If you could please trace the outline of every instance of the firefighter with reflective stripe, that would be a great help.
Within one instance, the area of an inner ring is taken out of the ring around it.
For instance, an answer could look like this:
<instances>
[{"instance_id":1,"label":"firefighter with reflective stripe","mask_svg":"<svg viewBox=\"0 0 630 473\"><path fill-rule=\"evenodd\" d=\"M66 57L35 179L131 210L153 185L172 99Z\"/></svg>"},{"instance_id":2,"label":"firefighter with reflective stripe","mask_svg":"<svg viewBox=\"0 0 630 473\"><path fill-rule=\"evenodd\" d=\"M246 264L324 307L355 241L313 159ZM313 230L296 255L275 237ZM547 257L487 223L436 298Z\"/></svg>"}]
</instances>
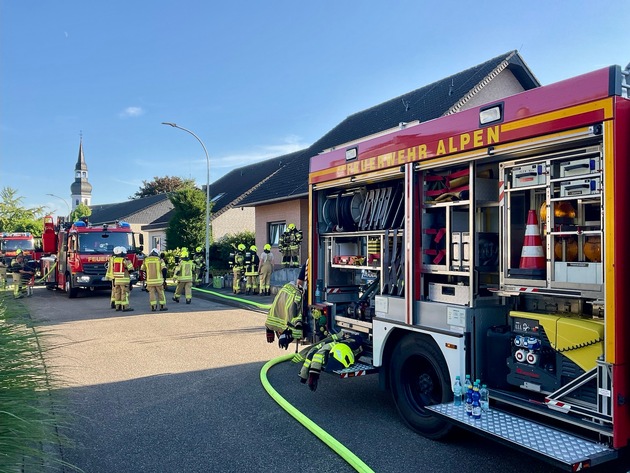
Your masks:
<instances>
[{"instance_id":1,"label":"firefighter with reflective stripe","mask_svg":"<svg viewBox=\"0 0 630 473\"><path fill-rule=\"evenodd\" d=\"M126 257L127 251L125 247L119 246L114 249L114 257L112 263L112 273L114 280L115 303L117 311L133 311L134 309L129 307L129 297L130 273L134 271L133 264Z\"/></svg>"},{"instance_id":2,"label":"firefighter with reflective stripe","mask_svg":"<svg viewBox=\"0 0 630 473\"><path fill-rule=\"evenodd\" d=\"M178 303L182 292L185 296L186 304L190 304L192 297L192 283L193 283L195 267L194 262L190 260L188 250L184 247L181 251L181 259L175 268L173 276L177 284L173 300Z\"/></svg>"},{"instance_id":3,"label":"firefighter with reflective stripe","mask_svg":"<svg viewBox=\"0 0 630 473\"><path fill-rule=\"evenodd\" d=\"M302 328L302 290L291 282L286 284L280 289L273 302L265 322L267 340L268 344L273 342L276 334L279 336L278 341L279 347L287 349L290 343L295 339L301 339L303 335Z\"/></svg>"},{"instance_id":4,"label":"firefighter with reflective stripe","mask_svg":"<svg viewBox=\"0 0 630 473\"><path fill-rule=\"evenodd\" d=\"M204 281L205 273L205 252L202 247L198 246L195 250L195 255L194 253L193 261L197 270L195 274L195 284L197 287L203 285Z\"/></svg>"},{"instance_id":5,"label":"firefighter with reflective stripe","mask_svg":"<svg viewBox=\"0 0 630 473\"><path fill-rule=\"evenodd\" d=\"M162 311L168 310L166 306L166 298L163 285L166 273L166 263L160 258L158 248L153 248L148 257L144 259L141 268L145 273L146 283L149 296L150 305L152 311L156 311L159 302L159 310Z\"/></svg>"},{"instance_id":6,"label":"firefighter with reflective stripe","mask_svg":"<svg viewBox=\"0 0 630 473\"><path fill-rule=\"evenodd\" d=\"M244 262L245 252L246 246L241 243L236 247L236 251L230 254L228 263L233 272L233 294L239 294L241 291L240 281L243 273L244 267Z\"/></svg>"},{"instance_id":7,"label":"firefighter with reflective stripe","mask_svg":"<svg viewBox=\"0 0 630 473\"><path fill-rule=\"evenodd\" d=\"M22 298L25 291L26 293L25 284L34 274L28 267L25 262L24 253L21 249L17 249L15 258L11 261L10 268L13 278L13 289L15 298Z\"/></svg>"},{"instance_id":8,"label":"firefighter with reflective stripe","mask_svg":"<svg viewBox=\"0 0 630 473\"><path fill-rule=\"evenodd\" d=\"M355 363L356 356L362 352L362 340L358 335L351 338L345 335L333 334L312 347L308 350L301 370L299 374L301 382L307 384L312 391L316 390L320 374L323 369L329 372L342 370L348 368Z\"/></svg>"},{"instance_id":9,"label":"firefighter with reflective stripe","mask_svg":"<svg viewBox=\"0 0 630 473\"><path fill-rule=\"evenodd\" d=\"M273 270L273 266L274 256L271 252L271 244L265 244L263 251L260 256L259 261L259 277L260 295L270 295L270 289L271 277Z\"/></svg>"},{"instance_id":10,"label":"firefighter with reflective stripe","mask_svg":"<svg viewBox=\"0 0 630 473\"><path fill-rule=\"evenodd\" d=\"M259 285L258 278L258 269L260 261L257 252L257 248L255 245L251 245L249 249L245 254L244 259L244 268L246 280L246 294L257 294Z\"/></svg>"}]
</instances>

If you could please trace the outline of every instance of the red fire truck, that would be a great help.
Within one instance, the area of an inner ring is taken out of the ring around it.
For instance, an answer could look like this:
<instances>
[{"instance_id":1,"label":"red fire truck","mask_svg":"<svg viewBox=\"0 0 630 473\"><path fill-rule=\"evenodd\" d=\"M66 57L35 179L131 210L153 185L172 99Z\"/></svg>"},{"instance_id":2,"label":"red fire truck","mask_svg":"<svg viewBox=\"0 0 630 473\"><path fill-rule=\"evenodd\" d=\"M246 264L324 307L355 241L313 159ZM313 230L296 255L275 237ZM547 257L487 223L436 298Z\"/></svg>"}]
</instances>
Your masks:
<instances>
[{"instance_id":1,"label":"red fire truck","mask_svg":"<svg viewBox=\"0 0 630 473\"><path fill-rule=\"evenodd\" d=\"M136 236L127 222L118 222L114 225L92 226L85 221L65 222L60 218L56 226L51 215L44 218L44 229L42 240L44 255L41 259L41 269L47 288L64 290L70 298L75 298L78 294L79 289L93 290L111 287L111 282L105 279L107 264L115 246L124 246L128 252L127 256L138 271L142 263L143 235L139 233L139 245L136 245ZM131 284L137 283L139 271L131 274Z\"/></svg>"},{"instance_id":2,"label":"red fire truck","mask_svg":"<svg viewBox=\"0 0 630 473\"><path fill-rule=\"evenodd\" d=\"M614 459L629 445L630 429L630 300L625 293L630 286L630 251L627 222L630 211L630 101L628 97L628 70L613 66L424 123L410 125L314 156L310 162L309 299L314 331L344 331L362 336L365 351L353 367L338 372L343 378L378 372L382 388L390 390L400 416L414 430L432 439L443 438L455 424L544 458L557 466L575 471ZM467 374L489 387L491 408L476 419L454 404L452 385L457 375L463 382Z\"/></svg>"},{"instance_id":3,"label":"red fire truck","mask_svg":"<svg viewBox=\"0 0 630 473\"><path fill-rule=\"evenodd\" d=\"M7 266L16 255L16 250L21 249L27 259L37 260L40 255L36 252L34 236L29 232L17 232L9 233L5 232L0 234L0 257Z\"/></svg>"}]
</instances>

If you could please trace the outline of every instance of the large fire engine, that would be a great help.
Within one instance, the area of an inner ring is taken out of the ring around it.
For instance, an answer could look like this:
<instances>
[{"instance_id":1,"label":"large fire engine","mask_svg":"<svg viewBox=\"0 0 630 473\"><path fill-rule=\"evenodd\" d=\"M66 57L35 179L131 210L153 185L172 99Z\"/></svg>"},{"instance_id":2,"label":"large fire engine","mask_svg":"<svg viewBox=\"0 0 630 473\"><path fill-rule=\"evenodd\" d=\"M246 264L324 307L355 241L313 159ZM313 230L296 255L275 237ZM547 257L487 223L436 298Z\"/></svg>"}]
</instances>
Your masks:
<instances>
[{"instance_id":1,"label":"large fire engine","mask_svg":"<svg viewBox=\"0 0 630 473\"><path fill-rule=\"evenodd\" d=\"M344 378L378 371L382 388L390 390L399 414L411 428L430 438L443 438L455 424L542 457L557 466L576 470L615 459L630 440L630 303L630 254L627 223L630 213L630 101L628 97L628 70L613 66L424 123L403 125L390 132L338 147L310 159L309 301L314 333L344 331L363 336L364 354L351 368L337 372ZM475 420L453 403L452 381L469 374L490 389L490 410Z\"/></svg>"},{"instance_id":2,"label":"large fire engine","mask_svg":"<svg viewBox=\"0 0 630 473\"><path fill-rule=\"evenodd\" d=\"M0 263L4 262L7 266L15 256L18 249L22 250L26 258L29 259L37 260L40 255L36 251L35 240L33 236L30 232L17 232L9 233L5 232L0 234L0 257L2 260Z\"/></svg>"},{"instance_id":3,"label":"large fire engine","mask_svg":"<svg viewBox=\"0 0 630 473\"><path fill-rule=\"evenodd\" d=\"M93 226L82 220L71 223L59 219L55 226L52 216L46 216L44 220L44 229L42 240L44 255L41 259L42 267L41 269L47 288L64 290L70 298L75 298L80 288L92 290L106 288L111 288L111 282L105 279L108 260L117 246L121 246L127 249L127 255L137 271L142 263L143 235L139 234L139 245L136 245L136 236L127 222L118 222L114 225ZM137 283L139 271L131 274L131 284Z\"/></svg>"}]
</instances>

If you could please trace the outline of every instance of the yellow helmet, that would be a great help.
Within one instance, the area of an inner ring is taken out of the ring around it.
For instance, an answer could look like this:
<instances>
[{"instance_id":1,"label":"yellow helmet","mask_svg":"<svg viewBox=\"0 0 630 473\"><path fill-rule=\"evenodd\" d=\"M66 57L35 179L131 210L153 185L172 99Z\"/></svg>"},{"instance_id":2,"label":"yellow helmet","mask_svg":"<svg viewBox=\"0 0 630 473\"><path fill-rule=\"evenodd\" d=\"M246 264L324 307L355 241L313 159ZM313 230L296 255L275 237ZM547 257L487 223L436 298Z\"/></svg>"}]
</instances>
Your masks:
<instances>
[{"instance_id":1,"label":"yellow helmet","mask_svg":"<svg viewBox=\"0 0 630 473\"><path fill-rule=\"evenodd\" d=\"M188 257L189 255L188 249L186 248L182 248L180 252L180 256L183 257Z\"/></svg>"},{"instance_id":2,"label":"yellow helmet","mask_svg":"<svg viewBox=\"0 0 630 473\"><path fill-rule=\"evenodd\" d=\"M353 350L346 344L341 342L334 345L330 350L326 367L326 371L332 371L341 370L349 367L355 362Z\"/></svg>"},{"instance_id":3,"label":"yellow helmet","mask_svg":"<svg viewBox=\"0 0 630 473\"><path fill-rule=\"evenodd\" d=\"M270 251L271 249L271 245L269 244L265 244L263 249L267 251Z\"/></svg>"},{"instance_id":4,"label":"yellow helmet","mask_svg":"<svg viewBox=\"0 0 630 473\"><path fill-rule=\"evenodd\" d=\"M250 247L250 251L257 252L257 248L256 245L251 245Z\"/></svg>"},{"instance_id":5,"label":"yellow helmet","mask_svg":"<svg viewBox=\"0 0 630 473\"><path fill-rule=\"evenodd\" d=\"M197 247L196 248L196 252L198 253L202 252L202 248L203 247L199 246Z\"/></svg>"},{"instance_id":6,"label":"yellow helmet","mask_svg":"<svg viewBox=\"0 0 630 473\"><path fill-rule=\"evenodd\" d=\"M287 228L290 230L294 230L296 228L295 224L291 223L290 223Z\"/></svg>"},{"instance_id":7,"label":"yellow helmet","mask_svg":"<svg viewBox=\"0 0 630 473\"><path fill-rule=\"evenodd\" d=\"M243 243L242 243L238 245L238 250L241 251L245 251L246 247Z\"/></svg>"}]
</instances>

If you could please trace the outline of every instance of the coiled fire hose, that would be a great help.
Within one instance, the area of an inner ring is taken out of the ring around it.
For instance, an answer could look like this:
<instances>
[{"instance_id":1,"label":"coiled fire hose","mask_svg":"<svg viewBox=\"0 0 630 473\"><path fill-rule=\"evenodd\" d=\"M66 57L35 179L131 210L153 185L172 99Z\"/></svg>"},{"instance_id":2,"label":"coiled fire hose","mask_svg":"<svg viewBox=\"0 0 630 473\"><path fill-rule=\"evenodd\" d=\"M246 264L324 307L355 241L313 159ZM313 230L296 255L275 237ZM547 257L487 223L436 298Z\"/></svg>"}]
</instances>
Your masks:
<instances>
[{"instance_id":1,"label":"coiled fire hose","mask_svg":"<svg viewBox=\"0 0 630 473\"><path fill-rule=\"evenodd\" d=\"M267 378L267 373L270 368L282 362L292 359L294 354L290 353L268 361L262 368L260 374L260 379L263 386L267 392L282 408L316 436L342 458L358 472L367 473L374 473L372 469L347 448L292 405L285 399L272 387Z\"/></svg>"}]
</instances>

